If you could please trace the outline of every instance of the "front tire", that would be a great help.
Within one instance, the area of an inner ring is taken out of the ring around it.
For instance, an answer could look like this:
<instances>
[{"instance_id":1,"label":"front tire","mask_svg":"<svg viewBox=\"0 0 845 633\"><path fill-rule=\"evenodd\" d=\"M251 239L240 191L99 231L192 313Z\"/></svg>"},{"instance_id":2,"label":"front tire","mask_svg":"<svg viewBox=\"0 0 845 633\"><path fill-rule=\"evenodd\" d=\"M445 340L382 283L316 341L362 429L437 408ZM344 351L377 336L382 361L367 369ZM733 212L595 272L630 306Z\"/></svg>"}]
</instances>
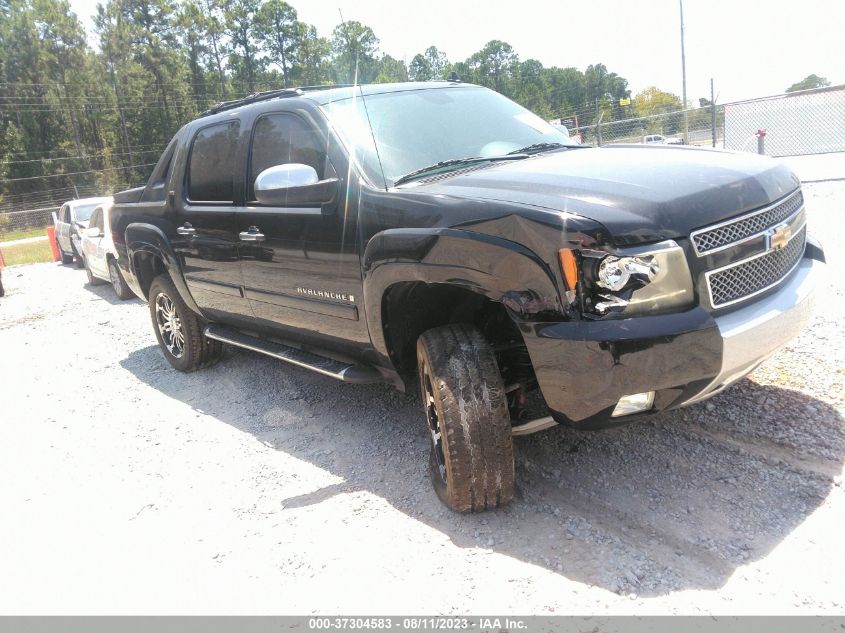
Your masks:
<instances>
[{"instance_id":1,"label":"front tire","mask_svg":"<svg viewBox=\"0 0 845 633\"><path fill-rule=\"evenodd\" d=\"M151 284L149 296L149 307L154 331L160 347L165 357L174 368L183 372L191 372L214 363L218 360L222 352L222 343L205 337L203 333L205 321L187 307L168 275L164 274L155 278Z\"/></svg>"},{"instance_id":2,"label":"front tire","mask_svg":"<svg viewBox=\"0 0 845 633\"><path fill-rule=\"evenodd\" d=\"M420 389L431 439L430 474L437 496L451 509L458 512L477 512L502 506L511 501L514 493L514 464L510 420L503 382L492 349L479 331L470 325L456 324L431 329L421 335L416 343Z\"/></svg>"},{"instance_id":3,"label":"front tire","mask_svg":"<svg viewBox=\"0 0 845 633\"><path fill-rule=\"evenodd\" d=\"M133 293L127 285L121 272L114 259L108 258L108 268L110 281L115 293L120 300L126 300L132 297Z\"/></svg>"},{"instance_id":4,"label":"front tire","mask_svg":"<svg viewBox=\"0 0 845 633\"><path fill-rule=\"evenodd\" d=\"M76 268L84 268L84 263L83 258L80 253L77 252L76 248L72 242L71 247L72 252L71 261L75 261Z\"/></svg>"}]
</instances>

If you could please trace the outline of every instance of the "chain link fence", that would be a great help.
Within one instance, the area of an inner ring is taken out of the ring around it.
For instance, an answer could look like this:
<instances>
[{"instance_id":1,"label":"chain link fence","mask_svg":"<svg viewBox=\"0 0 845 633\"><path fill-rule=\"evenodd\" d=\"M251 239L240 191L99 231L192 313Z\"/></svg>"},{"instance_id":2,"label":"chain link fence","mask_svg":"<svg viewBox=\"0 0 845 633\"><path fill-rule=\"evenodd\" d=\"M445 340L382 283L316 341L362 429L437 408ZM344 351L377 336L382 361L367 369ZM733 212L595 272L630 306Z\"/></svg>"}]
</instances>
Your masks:
<instances>
[{"instance_id":1,"label":"chain link fence","mask_svg":"<svg viewBox=\"0 0 845 633\"><path fill-rule=\"evenodd\" d=\"M680 144L684 142L685 130L689 144L699 146L721 146L723 140L724 118L724 107L717 106L669 112L642 117L610 121L601 120L598 124L584 125L571 131L572 135L583 143L598 145L626 143L659 143Z\"/></svg>"},{"instance_id":2,"label":"chain link fence","mask_svg":"<svg viewBox=\"0 0 845 633\"><path fill-rule=\"evenodd\" d=\"M585 144L600 145L615 143L682 143L740 151L758 152L762 147L763 153L777 157L797 156L845 151L845 86L835 86L737 102L669 112L640 117L633 117L605 120L603 114L584 114L572 119L581 125L573 126L568 120L571 136ZM52 216L65 201L76 198L99 196L138 184L125 183L112 186L108 191L99 190L95 185L66 185L18 195L10 195L0 200L0 242L26 237L52 224ZM766 130L762 144L758 144L758 130Z\"/></svg>"},{"instance_id":3,"label":"chain link fence","mask_svg":"<svg viewBox=\"0 0 845 633\"><path fill-rule=\"evenodd\" d=\"M750 146L756 152L756 136L759 130L765 130L764 150L767 155L778 157L840 152L845 152L845 85L786 94L735 103L725 104L724 148L747 152Z\"/></svg>"},{"instance_id":4,"label":"chain link fence","mask_svg":"<svg viewBox=\"0 0 845 633\"><path fill-rule=\"evenodd\" d=\"M30 237L53 225L53 213L57 213L63 203L69 200L88 197L98 197L133 186L127 183L114 186L105 191L94 185L83 185L52 188L43 191L8 196L0 201L0 243Z\"/></svg>"},{"instance_id":5,"label":"chain link fence","mask_svg":"<svg viewBox=\"0 0 845 633\"><path fill-rule=\"evenodd\" d=\"M683 143L685 138L689 145L714 147L737 151L758 152L762 147L763 153L776 157L783 157L840 152L845 152L845 86L835 86L743 101L668 112L648 116L607 121L601 113L594 116L588 124L584 124L584 116L580 117L581 125L571 130L572 136L583 143L595 145L614 143ZM764 132L763 144L758 144L760 131Z\"/></svg>"}]
</instances>

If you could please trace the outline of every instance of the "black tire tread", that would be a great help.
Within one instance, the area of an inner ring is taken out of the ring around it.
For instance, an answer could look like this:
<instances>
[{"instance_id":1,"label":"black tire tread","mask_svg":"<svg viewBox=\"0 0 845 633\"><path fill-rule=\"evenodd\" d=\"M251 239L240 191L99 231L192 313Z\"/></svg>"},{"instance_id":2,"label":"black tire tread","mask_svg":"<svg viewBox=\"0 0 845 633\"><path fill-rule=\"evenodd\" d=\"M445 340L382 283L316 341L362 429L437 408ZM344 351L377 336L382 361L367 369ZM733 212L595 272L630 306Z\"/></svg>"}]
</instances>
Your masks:
<instances>
[{"instance_id":1,"label":"black tire tread","mask_svg":"<svg viewBox=\"0 0 845 633\"><path fill-rule=\"evenodd\" d=\"M441 434L445 435L444 447L447 475L446 487L434 485L439 496L451 509L461 512L477 512L502 506L514 497L514 468L511 427L503 382L492 349L479 331L471 325L453 324L432 329L422 334L418 343L418 352L430 366L441 429ZM440 477L439 472L432 472L432 477Z\"/></svg>"},{"instance_id":2,"label":"black tire tread","mask_svg":"<svg viewBox=\"0 0 845 633\"><path fill-rule=\"evenodd\" d=\"M133 297L135 295L128 286L122 272L113 257L109 257L107 264L110 270L113 265L116 269L121 281L121 292L117 292L114 288L114 284L110 284L116 295L121 300L127 300Z\"/></svg>"},{"instance_id":3,"label":"black tire tread","mask_svg":"<svg viewBox=\"0 0 845 633\"><path fill-rule=\"evenodd\" d=\"M205 321L190 309L184 301L167 273L155 278L150 286L149 305L154 333L165 356L175 369L188 373L210 366L218 361L222 353L222 342L205 337L204 333ZM185 351L182 357L178 359L174 358L166 349L161 339L156 322L155 309L155 296L163 290L173 301L185 332Z\"/></svg>"}]
</instances>

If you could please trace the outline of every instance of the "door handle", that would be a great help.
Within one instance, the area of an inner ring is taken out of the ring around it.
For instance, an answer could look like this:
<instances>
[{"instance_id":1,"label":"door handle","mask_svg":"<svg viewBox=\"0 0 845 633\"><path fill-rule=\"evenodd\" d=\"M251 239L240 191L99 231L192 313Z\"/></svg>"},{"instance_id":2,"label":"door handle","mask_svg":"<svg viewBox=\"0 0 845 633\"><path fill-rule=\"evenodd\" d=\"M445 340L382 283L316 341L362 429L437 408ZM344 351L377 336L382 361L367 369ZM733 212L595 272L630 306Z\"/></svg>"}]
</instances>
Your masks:
<instances>
[{"instance_id":1,"label":"door handle","mask_svg":"<svg viewBox=\"0 0 845 633\"><path fill-rule=\"evenodd\" d=\"M240 240L244 241L255 242L261 242L266 239L264 234L260 232L259 228L255 226L250 226L247 231L241 232L240 231L239 236Z\"/></svg>"},{"instance_id":2,"label":"door handle","mask_svg":"<svg viewBox=\"0 0 845 633\"><path fill-rule=\"evenodd\" d=\"M179 235L191 236L196 234L196 229L192 227L191 223L186 223L182 226L177 228L176 231Z\"/></svg>"}]
</instances>

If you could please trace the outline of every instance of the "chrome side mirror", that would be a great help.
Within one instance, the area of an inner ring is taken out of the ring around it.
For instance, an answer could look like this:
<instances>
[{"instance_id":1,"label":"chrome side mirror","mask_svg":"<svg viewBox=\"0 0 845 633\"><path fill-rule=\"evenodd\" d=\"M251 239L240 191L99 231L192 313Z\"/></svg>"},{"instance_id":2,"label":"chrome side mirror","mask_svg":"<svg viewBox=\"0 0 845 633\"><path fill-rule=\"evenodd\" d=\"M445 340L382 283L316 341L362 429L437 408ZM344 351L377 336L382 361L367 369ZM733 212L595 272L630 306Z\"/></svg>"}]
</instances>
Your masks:
<instances>
[{"instance_id":1,"label":"chrome side mirror","mask_svg":"<svg viewBox=\"0 0 845 633\"><path fill-rule=\"evenodd\" d=\"M335 197L337 186L337 178L321 180L313 167L297 163L288 163L267 168L258 175L254 184L254 191L256 200L263 205L278 206L295 206L314 207L331 203Z\"/></svg>"}]
</instances>

